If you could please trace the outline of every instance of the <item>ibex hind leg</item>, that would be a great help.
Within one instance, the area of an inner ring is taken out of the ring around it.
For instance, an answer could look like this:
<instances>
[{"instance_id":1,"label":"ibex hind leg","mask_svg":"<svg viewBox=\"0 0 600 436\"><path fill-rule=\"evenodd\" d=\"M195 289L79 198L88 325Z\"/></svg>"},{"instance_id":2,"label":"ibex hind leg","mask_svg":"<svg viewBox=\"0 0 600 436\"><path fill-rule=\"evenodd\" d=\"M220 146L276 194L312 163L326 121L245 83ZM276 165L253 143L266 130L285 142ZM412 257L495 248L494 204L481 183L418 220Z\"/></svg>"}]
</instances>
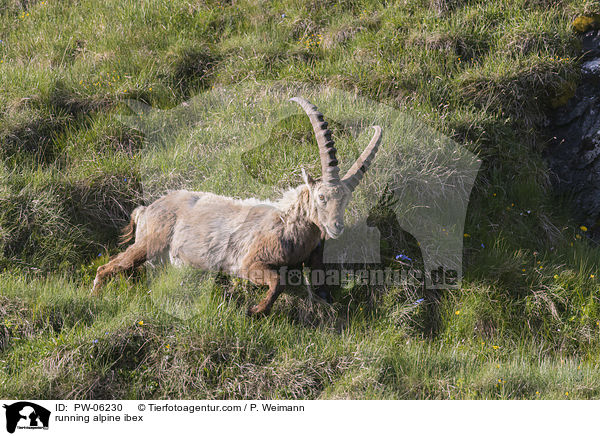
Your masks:
<instances>
[{"instance_id":1,"label":"ibex hind leg","mask_svg":"<svg viewBox=\"0 0 600 436\"><path fill-rule=\"evenodd\" d=\"M248 315L268 315L274 303L284 288L279 282L279 274L264 263L256 262L249 268L248 277L255 285L265 285L269 287L266 297L258 304L249 308L247 312Z\"/></svg>"},{"instance_id":2,"label":"ibex hind leg","mask_svg":"<svg viewBox=\"0 0 600 436\"><path fill-rule=\"evenodd\" d=\"M98 268L91 293L97 295L107 279L114 275L124 271L133 269L145 262L147 258L147 251L146 244L136 243L127 248L127 250L119 254L113 258L106 264Z\"/></svg>"}]
</instances>

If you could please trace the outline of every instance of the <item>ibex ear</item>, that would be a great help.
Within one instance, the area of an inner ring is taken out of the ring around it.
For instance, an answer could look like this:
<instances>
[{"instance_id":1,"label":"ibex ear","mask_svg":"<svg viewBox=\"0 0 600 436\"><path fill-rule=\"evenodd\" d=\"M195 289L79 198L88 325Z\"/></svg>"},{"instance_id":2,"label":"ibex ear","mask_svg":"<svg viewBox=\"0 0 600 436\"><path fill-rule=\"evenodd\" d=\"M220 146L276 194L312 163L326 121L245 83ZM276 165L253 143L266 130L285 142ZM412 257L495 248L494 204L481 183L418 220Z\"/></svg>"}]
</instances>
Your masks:
<instances>
[{"instance_id":1,"label":"ibex ear","mask_svg":"<svg viewBox=\"0 0 600 436\"><path fill-rule=\"evenodd\" d=\"M302 168L302 177L304 182L309 188L313 186L315 182L315 180L306 172L304 168Z\"/></svg>"}]
</instances>

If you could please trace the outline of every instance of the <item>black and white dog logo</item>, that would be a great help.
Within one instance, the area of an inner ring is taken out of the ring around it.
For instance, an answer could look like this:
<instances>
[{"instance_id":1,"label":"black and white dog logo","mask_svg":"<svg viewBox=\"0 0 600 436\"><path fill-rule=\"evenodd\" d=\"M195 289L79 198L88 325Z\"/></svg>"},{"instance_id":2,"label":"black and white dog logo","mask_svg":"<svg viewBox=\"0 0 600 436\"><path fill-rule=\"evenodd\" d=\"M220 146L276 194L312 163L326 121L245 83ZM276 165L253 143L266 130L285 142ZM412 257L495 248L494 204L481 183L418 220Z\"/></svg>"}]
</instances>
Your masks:
<instances>
[{"instance_id":1,"label":"black and white dog logo","mask_svg":"<svg viewBox=\"0 0 600 436\"><path fill-rule=\"evenodd\" d=\"M23 402L17 402L10 405L2 405L6 410L6 428L9 433L14 433L16 428L23 429L48 429L49 421L51 412L48 410L34 403L22 401Z\"/></svg>"}]
</instances>

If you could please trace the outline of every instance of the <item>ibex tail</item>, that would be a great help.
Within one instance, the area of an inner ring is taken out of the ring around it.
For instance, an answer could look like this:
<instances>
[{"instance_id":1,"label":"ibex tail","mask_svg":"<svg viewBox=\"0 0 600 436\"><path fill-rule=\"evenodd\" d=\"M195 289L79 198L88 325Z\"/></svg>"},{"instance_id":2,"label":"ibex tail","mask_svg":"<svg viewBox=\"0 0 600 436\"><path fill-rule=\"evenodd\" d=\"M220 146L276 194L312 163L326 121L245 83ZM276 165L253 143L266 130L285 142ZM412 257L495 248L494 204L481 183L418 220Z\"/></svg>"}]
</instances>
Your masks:
<instances>
[{"instance_id":1,"label":"ibex tail","mask_svg":"<svg viewBox=\"0 0 600 436\"><path fill-rule=\"evenodd\" d=\"M143 213L146 207L144 206L140 206L132 211L129 224L123 229L119 244L123 245L129 242L134 237L135 233L135 227L137 223L139 215Z\"/></svg>"}]
</instances>

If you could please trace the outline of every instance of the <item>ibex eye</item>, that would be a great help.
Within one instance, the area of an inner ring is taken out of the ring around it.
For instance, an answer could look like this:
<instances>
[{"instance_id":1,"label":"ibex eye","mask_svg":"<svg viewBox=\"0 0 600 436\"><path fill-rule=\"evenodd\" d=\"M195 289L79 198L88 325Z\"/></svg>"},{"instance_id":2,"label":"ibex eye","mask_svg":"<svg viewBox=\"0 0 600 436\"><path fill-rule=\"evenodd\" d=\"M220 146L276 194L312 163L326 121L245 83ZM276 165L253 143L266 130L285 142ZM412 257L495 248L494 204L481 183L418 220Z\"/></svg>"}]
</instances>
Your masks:
<instances>
[{"instance_id":1,"label":"ibex eye","mask_svg":"<svg viewBox=\"0 0 600 436\"><path fill-rule=\"evenodd\" d=\"M326 200L325 199L324 195L320 194L319 196L319 200L322 201Z\"/></svg>"}]
</instances>

